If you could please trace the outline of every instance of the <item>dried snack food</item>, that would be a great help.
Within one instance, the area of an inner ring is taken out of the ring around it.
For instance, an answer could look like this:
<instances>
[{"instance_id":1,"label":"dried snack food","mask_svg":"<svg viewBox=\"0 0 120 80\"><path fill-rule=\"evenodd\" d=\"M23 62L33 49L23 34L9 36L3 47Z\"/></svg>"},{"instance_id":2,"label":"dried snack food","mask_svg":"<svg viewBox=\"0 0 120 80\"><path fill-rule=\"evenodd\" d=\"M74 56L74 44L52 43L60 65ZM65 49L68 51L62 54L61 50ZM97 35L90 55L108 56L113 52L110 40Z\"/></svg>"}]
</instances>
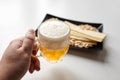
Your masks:
<instances>
[{"instance_id":1,"label":"dried snack food","mask_svg":"<svg viewBox=\"0 0 120 80\"><path fill-rule=\"evenodd\" d=\"M86 39L83 38L83 39L75 38L75 37L72 37L70 38L70 44L71 46L79 47L79 48L89 48L89 47L93 47L94 45L97 45L97 42L94 41L90 41L90 40L86 41ZM79 25L78 27L80 27L82 30L91 30L91 31L97 31L97 29L94 27L91 26L91 25L85 24L85 25ZM84 39L84 40L83 39Z\"/></svg>"},{"instance_id":2,"label":"dried snack food","mask_svg":"<svg viewBox=\"0 0 120 80\"><path fill-rule=\"evenodd\" d=\"M96 31L98 30L94 27L88 24L84 24L86 25L77 25L83 30L87 30Z\"/></svg>"}]
</instances>

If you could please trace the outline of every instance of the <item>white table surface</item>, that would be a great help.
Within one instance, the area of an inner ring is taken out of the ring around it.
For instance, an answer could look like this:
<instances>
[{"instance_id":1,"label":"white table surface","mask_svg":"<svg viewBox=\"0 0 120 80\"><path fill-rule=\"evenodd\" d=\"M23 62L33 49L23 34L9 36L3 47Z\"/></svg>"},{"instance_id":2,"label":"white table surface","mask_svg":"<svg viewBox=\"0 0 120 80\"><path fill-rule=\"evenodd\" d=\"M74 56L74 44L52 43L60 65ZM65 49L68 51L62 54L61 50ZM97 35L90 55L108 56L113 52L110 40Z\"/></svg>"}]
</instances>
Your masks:
<instances>
[{"instance_id":1,"label":"white table surface","mask_svg":"<svg viewBox=\"0 0 120 80\"><path fill-rule=\"evenodd\" d=\"M0 59L10 41L16 38L24 35L26 31L30 28L36 29L37 27L44 17L46 13L54 14L55 15L66 18L80 21L95 22L99 22L103 23L104 27L104 31L107 35L107 37L104 43L104 48L103 50L99 52L96 51L93 53L94 52L75 51L68 53L62 61L53 64L48 62L42 58L39 58L41 62L41 71L31 74L27 73L23 78L22 80L120 80L120 46L119 48L120 42L120 8L119 10L120 5L120 1L118 0L0 0Z\"/></svg>"}]
</instances>

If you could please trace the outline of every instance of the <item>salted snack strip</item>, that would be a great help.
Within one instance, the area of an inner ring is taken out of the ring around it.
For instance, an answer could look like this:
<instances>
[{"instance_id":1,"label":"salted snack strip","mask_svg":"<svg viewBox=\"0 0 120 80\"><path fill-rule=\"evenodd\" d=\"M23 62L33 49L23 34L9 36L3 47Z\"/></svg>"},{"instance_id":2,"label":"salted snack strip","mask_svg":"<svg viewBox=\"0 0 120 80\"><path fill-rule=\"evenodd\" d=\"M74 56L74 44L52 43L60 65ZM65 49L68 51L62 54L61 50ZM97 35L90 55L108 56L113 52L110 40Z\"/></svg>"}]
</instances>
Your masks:
<instances>
[{"instance_id":1,"label":"salted snack strip","mask_svg":"<svg viewBox=\"0 0 120 80\"><path fill-rule=\"evenodd\" d=\"M71 29L70 36L70 38L74 38L84 41L90 41L92 40L80 35L78 32L74 31L74 27L75 29L76 27L80 29L86 29L85 26L81 27L79 26L81 25L78 26L74 24L67 21L64 22L69 25Z\"/></svg>"},{"instance_id":2,"label":"salted snack strip","mask_svg":"<svg viewBox=\"0 0 120 80\"><path fill-rule=\"evenodd\" d=\"M92 31L88 30L80 30L74 29L74 31L78 32L79 35L83 37L85 37L92 40L100 42L102 42L106 35L102 33Z\"/></svg>"},{"instance_id":3,"label":"salted snack strip","mask_svg":"<svg viewBox=\"0 0 120 80\"><path fill-rule=\"evenodd\" d=\"M91 40L83 37L79 37L78 35L71 33L70 34L70 38L77 39L83 41L91 41Z\"/></svg>"},{"instance_id":4,"label":"salted snack strip","mask_svg":"<svg viewBox=\"0 0 120 80\"><path fill-rule=\"evenodd\" d=\"M93 41L102 42L106 35L103 33L93 31L87 30L83 30L79 28L81 27L78 27L78 26L71 23L67 21L64 22L67 23L70 27L72 32L73 31L75 34L76 32L79 36L87 38L93 40Z\"/></svg>"},{"instance_id":5,"label":"salted snack strip","mask_svg":"<svg viewBox=\"0 0 120 80\"><path fill-rule=\"evenodd\" d=\"M92 40L87 38L83 36L77 32L73 30L71 30L70 35L71 38L75 38L83 41L92 41Z\"/></svg>"}]
</instances>

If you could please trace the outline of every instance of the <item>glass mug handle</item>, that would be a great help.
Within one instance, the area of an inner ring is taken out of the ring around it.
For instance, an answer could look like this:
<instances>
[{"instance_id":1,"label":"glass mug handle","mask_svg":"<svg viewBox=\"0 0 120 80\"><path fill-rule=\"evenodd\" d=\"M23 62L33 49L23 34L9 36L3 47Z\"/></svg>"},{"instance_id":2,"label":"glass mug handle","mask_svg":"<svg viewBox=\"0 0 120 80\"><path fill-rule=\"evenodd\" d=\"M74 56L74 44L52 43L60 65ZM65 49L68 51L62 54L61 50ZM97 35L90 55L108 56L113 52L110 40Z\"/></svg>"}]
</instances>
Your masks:
<instances>
[{"instance_id":1,"label":"glass mug handle","mask_svg":"<svg viewBox=\"0 0 120 80\"><path fill-rule=\"evenodd\" d=\"M39 47L38 37L38 33L37 35L38 29L38 27L35 31L35 40L37 43ZM36 57L42 57L42 55L41 54L37 54ZM39 48L37 53L41 53L40 52Z\"/></svg>"}]
</instances>

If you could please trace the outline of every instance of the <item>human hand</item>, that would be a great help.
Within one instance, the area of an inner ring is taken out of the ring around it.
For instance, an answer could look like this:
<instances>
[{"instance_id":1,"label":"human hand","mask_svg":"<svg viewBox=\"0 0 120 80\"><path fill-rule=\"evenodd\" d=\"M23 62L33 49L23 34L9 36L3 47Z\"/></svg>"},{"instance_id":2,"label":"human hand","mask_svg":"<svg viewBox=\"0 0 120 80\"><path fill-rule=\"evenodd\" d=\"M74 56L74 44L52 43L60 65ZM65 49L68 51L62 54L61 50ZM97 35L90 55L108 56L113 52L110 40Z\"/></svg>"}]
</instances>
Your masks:
<instances>
[{"instance_id":1,"label":"human hand","mask_svg":"<svg viewBox=\"0 0 120 80\"><path fill-rule=\"evenodd\" d=\"M19 80L24 76L28 69L29 69L30 74L31 73L35 70L39 71L40 69L40 63L37 57L35 57L36 54L38 49L37 44L35 42L35 34L34 30L29 30L27 34L25 35L26 36L18 39L13 40L6 49L2 58L0 62L0 80Z\"/></svg>"}]
</instances>

